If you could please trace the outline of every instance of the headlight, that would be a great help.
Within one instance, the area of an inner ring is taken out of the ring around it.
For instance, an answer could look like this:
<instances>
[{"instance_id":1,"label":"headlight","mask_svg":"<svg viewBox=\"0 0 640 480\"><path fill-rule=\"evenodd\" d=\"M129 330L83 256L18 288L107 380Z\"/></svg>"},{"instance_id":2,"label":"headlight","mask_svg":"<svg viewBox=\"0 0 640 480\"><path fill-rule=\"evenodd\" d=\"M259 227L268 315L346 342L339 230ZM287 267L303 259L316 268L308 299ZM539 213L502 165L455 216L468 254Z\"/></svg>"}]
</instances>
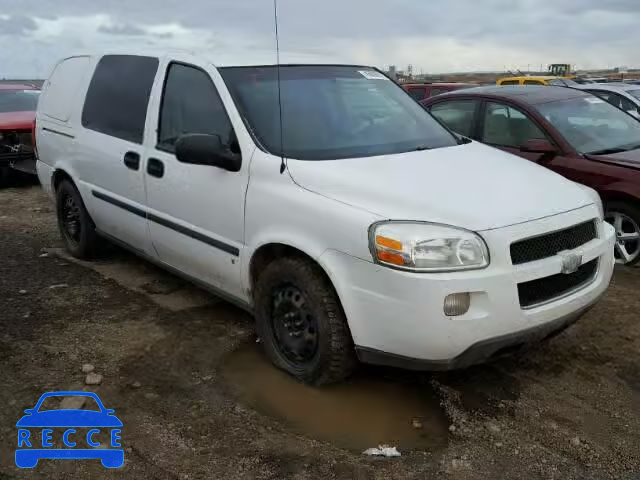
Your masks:
<instances>
[{"instance_id":1,"label":"headlight","mask_svg":"<svg viewBox=\"0 0 640 480\"><path fill-rule=\"evenodd\" d=\"M370 249L374 259L378 263L409 271L427 272L448 271L485 268L489 263L489 255L487 247L483 239L473 232L449 226L431 223L400 221L395 221L377 223L371 226L369 231Z\"/></svg>"}]
</instances>

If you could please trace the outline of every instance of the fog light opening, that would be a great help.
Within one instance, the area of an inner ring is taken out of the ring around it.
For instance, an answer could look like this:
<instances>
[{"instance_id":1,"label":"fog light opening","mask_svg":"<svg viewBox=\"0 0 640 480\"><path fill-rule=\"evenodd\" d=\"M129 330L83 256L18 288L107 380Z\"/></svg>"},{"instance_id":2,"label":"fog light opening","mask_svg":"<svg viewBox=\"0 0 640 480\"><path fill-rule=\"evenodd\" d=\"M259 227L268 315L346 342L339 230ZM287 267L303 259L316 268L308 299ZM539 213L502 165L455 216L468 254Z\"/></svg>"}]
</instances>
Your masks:
<instances>
[{"instance_id":1,"label":"fog light opening","mask_svg":"<svg viewBox=\"0 0 640 480\"><path fill-rule=\"evenodd\" d=\"M463 315L468 312L470 305L470 293L466 292L464 293L460 293L452 294L448 295L445 299L443 308L445 315L450 317Z\"/></svg>"}]
</instances>

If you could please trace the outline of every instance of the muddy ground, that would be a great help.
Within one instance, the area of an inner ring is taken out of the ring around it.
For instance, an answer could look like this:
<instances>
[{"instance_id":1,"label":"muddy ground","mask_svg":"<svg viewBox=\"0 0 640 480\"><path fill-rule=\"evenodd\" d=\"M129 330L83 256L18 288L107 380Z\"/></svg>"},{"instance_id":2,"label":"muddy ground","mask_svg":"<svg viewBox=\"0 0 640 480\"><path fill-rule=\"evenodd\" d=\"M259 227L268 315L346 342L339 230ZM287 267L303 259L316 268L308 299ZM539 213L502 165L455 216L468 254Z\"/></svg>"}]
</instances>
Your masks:
<instances>
[{"instance_id":1,"label":"muddy ground","mask_svg":"<svg viewBox=\"0 0 640 480\"><path fill-rule=\"evenodd\" d=\"M114 248L96 263L79 264L62 255L52 205L36 185L0 189L0 479L55 478L235 479L240 478L279 479L429 479L433 478L476 479L512 478L543 479L640 479L640 268L619 268L606 298L579 323L549 343L495 363L460 372L434 375L364 367L349 384L320 392L293 383L266 364L257 349L251 319L246 313ZM19 470L13 462L17 439L16 422L46 391L84 389L97 392L107 408L113 408L124 424L122 436L126 464L118 470L105 470L98 460L42 460L33 470ZM402 457L391 459L370 458L359 453L366 447L395 440ZM100 386L85 386L81 366L91 362L103 379Z\"/></svg>"}]
</instances>

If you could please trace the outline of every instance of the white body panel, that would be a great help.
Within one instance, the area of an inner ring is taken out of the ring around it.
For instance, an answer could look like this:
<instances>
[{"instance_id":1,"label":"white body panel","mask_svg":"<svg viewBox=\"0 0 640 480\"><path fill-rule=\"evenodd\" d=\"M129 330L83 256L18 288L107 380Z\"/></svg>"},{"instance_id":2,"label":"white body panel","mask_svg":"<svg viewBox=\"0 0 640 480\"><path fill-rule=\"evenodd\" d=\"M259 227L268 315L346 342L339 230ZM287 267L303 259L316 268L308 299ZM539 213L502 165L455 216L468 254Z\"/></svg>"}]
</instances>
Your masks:
<instances>
[{"instance_id":1,"label":"white body panel","mask_svg":"<svg viewBox=\"0 0 640 480\"><path fill-rule=\"evenodd\" d=\"M524 238L541 229L552 231L565 227L567 221L578 223L597 214L592 206L563 215L482 233L492 253L491 265L485 270L432 274L416 274L383 268L334 250L326 251L321 260L335 272L333 280L337 285L356 345L406 357L432 361L448 360L454 358L476 343L535 327L560 318L591 304L599 298L608 286L615 264L611 255L615 238L614 230L607 224L602 224L602 238L587 244L581 251L584 263L600 256L600 269L594 282L584 289L566 297L530 310L520 308L517 283L560 273L562 266L560 259L555 257L515 267L511 265L508 246L513 238ZM460 317L446 317L443 312L443 300L447 295L461 292L472 292L471 309Z\"/></svg>"},{"instance_id":2,"label":"white body panel","mask_svg":"<svg viewBox=\"0 0 640 480\"><path fill-rule=\"evenodd\" d=\"M387 156L329 161L289 161L289 167L295 181L303 187L354 206L369 210L385 218L400 220L420 220L457 226L476 231L501 227L561 213L590 203L578 185L550 171L512 155L478 143L474 142L467 145Z\"/></svg>"},{"instance_id":3,"label":"white body panel","mask_svg":"<svg viewBox=\"0 0 640 480\"><path fill-rule=\"evenodd\" d=\"M518 266L511 265L509 245L518 240L562 229L597 218L600 214L588 191L539 166L475 142L455 147L377 157L321 161L286 160L287 168L281 173L281 159L257 148L215 67L207 61L186 55L171 55L161 58L148 109L143 146L134 144L83 128L80 119L90 74L81 82L67 122L37 113L38 174L42 183L49 190L55 171L63 171L74 180L90 213L99 229L152 259L251 306L250 264L254 254L262 245L283 244L304 252L324 269L340 297L356 345L406 357L439 361L452 359L476 343L542 325L579 311L596 300L605 291L613 271L613 229L598 220L599 237L578 249L585 262L599 257L599 269L593 281L579 291L527 311L520 307L516 284L561 273L561 259L556 256ZM196 65L207 72L218 89L241 147L243 162L240 172L228 172L214 167L180 163L173 154L156 149L159 111L167 65L173 60ZM386 219L436 222L472 230L484 238L490 253L490 266L480 270L428 274L398 271L374 263L369 248L369 226ZM471 309L461 317L445 317L442 302L448 294L471 291ZM139 152L142 161L138 171L127 169L122 160L127 151ZM145 172L150 157L164 162L163 178L154 178ZM129 206L125 209L95 197L96 191ZM100 58L92 57L91 66Z\"/></svg>"},{"instance_id":4,"label":"white body panel","mask_svg":"<svg viewBox=\"0 0 640 480\"><path fill-rule=\"evenodd\" d=\"M161 179L145 174L147 212L240 250L244 239L244 200L247 188L251 158L256 148L247 132L223 82L214 66L188 55L175 55L160 64L160 80L156 83L150 104L145 141L145 152L142 170L146 172L146 164L151 157L160 160L164 166L164 174ZM233 124L242 127L235 130L244 160L240 172L230 172L209 166L185 164L178 161L174 153L168 153L157 148L157 134L165 72L172 60L205 70L211 77ZM242 289L239 258L152 220L148 224L152 244L160 260L168 265L234 296L246 299Z\"/></svg>"}]
</instances>

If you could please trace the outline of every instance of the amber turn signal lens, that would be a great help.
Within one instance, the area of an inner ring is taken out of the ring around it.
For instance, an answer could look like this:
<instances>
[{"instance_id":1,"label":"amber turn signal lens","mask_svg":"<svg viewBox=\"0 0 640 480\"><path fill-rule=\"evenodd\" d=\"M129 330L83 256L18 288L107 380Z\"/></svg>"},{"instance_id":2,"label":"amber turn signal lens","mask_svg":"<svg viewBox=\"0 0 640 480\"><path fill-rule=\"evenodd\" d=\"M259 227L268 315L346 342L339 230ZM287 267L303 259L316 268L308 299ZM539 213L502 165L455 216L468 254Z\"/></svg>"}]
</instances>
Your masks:
<instances>
[{"instance_id":1,"label":"amber turn signal lens","mask_svg":"<svg viewBox=\"0 0 640 480\"><path fill-rule=\"evenodd\" d=\"M390 238L378 235L376 238L376 245L380 246L399 251L402 251L403 247L401 242Z\"/></svg>"},{"instance_id":2,"label":"amber turn signal lens","mask_svg":"<svg viewBox=\"0 0 640 480\"><path fill-rule=\"evenodd\" d=\"M379 260L386 263L402 266L404 265L404 259L402 255L389 252L385 251L378 251L377 254Z\"/></svg>"}]
</instances>

